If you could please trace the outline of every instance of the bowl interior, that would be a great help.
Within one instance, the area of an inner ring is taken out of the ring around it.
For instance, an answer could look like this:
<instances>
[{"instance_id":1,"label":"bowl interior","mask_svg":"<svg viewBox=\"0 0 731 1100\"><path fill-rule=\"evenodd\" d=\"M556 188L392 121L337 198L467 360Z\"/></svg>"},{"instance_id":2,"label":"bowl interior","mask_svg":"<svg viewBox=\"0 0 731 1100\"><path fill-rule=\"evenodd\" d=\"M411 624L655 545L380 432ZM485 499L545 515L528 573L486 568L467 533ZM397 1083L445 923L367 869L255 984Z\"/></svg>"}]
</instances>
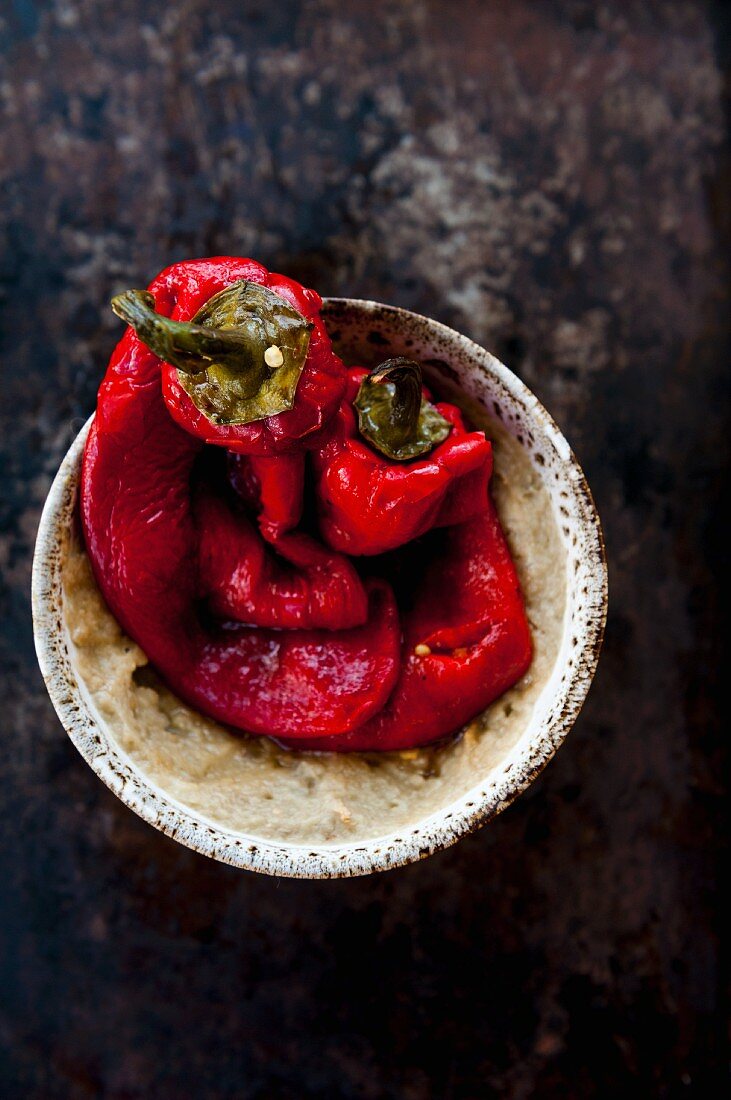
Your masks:
<instances>
[{"instance_id":1,"label":"bowl interior","mask_svg":"<svg viewBox=\"0 0 731 1100\"><path fill-rule=\"evenodd\" d=\"M525 679L447 746L376 757L290 754L263 739L242 738L191 712L156 681L141 652L122 636L89 576L75 516L78 475L86 428L70 450L51 491L41 523L34 566L34 618L39 659L55 705L74 742L93 768L128 805L155 825L205 854L258 871L311 877L363 873L420 858L494 815L530 782L564 738L588 690L600 644L606 583L599 525L584 478L560 432L530 392L493 357L455 332L417 315L371 302L326 300L325 319L335 345L347 362L369 365L398 353L420 359L439 395L457 400L496 442L496 501L521 574L535 646L534 664Z\"/></svg>"}]
</instances>

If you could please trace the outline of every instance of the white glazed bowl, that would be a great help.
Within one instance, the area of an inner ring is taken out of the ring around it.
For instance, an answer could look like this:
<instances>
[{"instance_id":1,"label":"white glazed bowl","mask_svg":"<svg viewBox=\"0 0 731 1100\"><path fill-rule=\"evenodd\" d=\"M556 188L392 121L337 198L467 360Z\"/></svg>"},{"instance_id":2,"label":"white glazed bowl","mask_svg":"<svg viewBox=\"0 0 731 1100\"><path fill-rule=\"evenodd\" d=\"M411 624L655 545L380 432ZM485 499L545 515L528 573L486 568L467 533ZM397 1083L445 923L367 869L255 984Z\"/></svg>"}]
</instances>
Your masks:
<instances>
[{"instance_id":1,"label":"white glazed bowl","mask_svg":"<svg viewBox=\"0 0 731 1100\"><path fill-rule=\"evenodd\" d=\"M78 751L117 796L149 823L197 851L236 866L270 874L309 878L342 877L368 873L414 861L445 847L494 817L533 781L567 735L582 706L596 668L605 621L607 597L606 565L599 519L584 475L561 432L534 396L510 370L475 343L438 322L404 310L368 301L328 298L323 309L326 324L344 360L368 366L390 355L405 354L423 361L429 381L455 384L519 441L548 492L558 530L565 573L566 595L558 653L551 673L519 738L485 774L473 774L459 796L389 834L356 838L352 843L292 843L224 828L174 799L141 772L118 744L75 671L62 600L64 549L75 515L80 465L88 423L73 442L51 487L41 519L34 558L32 592L35 640L41 670L57 713Z\"/></svg>"}]
</instances>

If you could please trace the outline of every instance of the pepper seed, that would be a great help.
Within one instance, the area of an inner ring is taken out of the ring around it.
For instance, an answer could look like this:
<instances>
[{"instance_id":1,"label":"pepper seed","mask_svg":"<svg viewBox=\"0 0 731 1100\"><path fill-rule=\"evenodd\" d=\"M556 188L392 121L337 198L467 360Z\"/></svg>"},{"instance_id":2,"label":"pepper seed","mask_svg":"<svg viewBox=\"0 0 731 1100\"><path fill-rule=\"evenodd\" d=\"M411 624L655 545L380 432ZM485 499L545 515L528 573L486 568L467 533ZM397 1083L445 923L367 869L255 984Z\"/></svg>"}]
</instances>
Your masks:
<instances>
[{"instance_id":1,"label":"pepper seed","mask_svg":"<svg viewBox=\"0 0 731 1100\"><path fill-rule=\"evenodd\" d=\"M429 645L422 643L415 645L414 651L415 655L423 657L431 655L431 649Z\"/></svg>"},{"instance_id":2,"label":"pepper seed","mask_svg":"<svg viewBox=\"0 0 731 1100\"><path fill-rule=\"evenodd\" d=\"M279 347L273 344L264 351L264 359L267 366L274 369L281 367L284 361L283 355Z\"/></svg>"}]
</instances>

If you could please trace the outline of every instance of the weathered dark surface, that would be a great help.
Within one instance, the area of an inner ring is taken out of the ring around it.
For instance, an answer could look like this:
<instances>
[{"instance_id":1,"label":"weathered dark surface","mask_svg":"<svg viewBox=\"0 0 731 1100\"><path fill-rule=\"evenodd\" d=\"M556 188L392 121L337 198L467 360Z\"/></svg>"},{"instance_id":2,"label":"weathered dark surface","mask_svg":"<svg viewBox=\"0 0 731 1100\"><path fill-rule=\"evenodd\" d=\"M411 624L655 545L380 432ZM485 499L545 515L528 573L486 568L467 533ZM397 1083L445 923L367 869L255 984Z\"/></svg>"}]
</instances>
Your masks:
<instances>
[{"instance_id":1,"label":"weathered dark surface","mask_svg":"<svg viewBox=\"0 0 731 1100\"><path fill-rule=\"evenodd\" d=\"M692 3L248 2L165 4L19 1L3 5L2 172L2 516L2 912L5 949L1 985L2 1097L397 1098L720 1096L724 1041L718 958L723 743L717 704L720 621L713 574L721 566L721 471L727 448L726 274L723 268L721 9ZM489 828L423 864L367 880L315 883L266 880L208 862L150 829L115 800L77 756L54 716L34 660L28 596L31 549L44 495L67 443L93 407L96 385L120 327L106 304L112 292L146 280L171 259L217 252L249 253L330 293L371 296L431 313L483 341L517 369L556 415L583 461L603 516L610 560L611 608L604 658L589 702L569 741L532 790Z\"/></svg>"}]
</instances>

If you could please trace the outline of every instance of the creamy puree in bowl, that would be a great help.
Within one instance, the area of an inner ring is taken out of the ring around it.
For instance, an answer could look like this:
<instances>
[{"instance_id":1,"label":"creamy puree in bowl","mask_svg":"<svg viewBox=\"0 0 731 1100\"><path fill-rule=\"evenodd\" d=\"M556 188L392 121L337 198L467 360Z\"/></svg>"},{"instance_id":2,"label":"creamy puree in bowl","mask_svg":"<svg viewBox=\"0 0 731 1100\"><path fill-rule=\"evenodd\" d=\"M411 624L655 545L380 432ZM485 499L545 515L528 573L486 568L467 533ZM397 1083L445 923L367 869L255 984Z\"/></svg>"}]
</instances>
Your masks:
<instances>
[{"instance_id":1,"label":"creamy puree in bowl","mask_svg":"<svg viewBox=\"0 0 731 1100\"><path fill-rule=\"evenodd\" d=\"M522 584L534 648L533 662L526 676L467 727L459 738L441 746L387 754L312 754L287 751L267 739L232 732L187 706L160 683L139 647L124 635L96 587L78 530L70 531L63 559L64 612L71 639L71 656L75 671L112 736L134 765L167 795L221 827L273 842L346 844L377 837L413 824L463 795L503 759L525 730L536 702L553 669L559 649L566 596L566 562L547 490L523 448L498 422L486 419L470 402L469 415L476 427L483 428L495 444L494 496Z\"/></svg>"}]
</instances>

